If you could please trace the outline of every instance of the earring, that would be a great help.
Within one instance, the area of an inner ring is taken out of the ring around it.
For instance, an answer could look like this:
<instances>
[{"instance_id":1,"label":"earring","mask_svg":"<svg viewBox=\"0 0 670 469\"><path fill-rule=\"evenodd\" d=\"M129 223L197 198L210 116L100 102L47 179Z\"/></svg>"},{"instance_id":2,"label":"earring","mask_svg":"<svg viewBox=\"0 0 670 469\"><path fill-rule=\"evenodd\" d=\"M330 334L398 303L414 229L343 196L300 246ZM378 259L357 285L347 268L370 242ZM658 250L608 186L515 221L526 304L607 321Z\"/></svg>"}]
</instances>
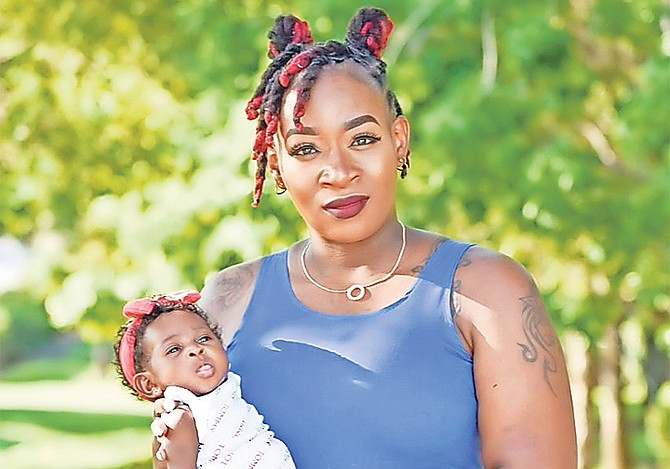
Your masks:
<instances>
[{"instance_id":1,"label":"earring","mask_svg":"<svg viewBox=\"0 0 670 469\"><path fill-rule=\"evenodd\" d=\"M273 177L275 184L275 193L276 195L280 195L284 194L287 190L287 189L281 177L277 171L272 171Z\"/></svg>"},{"instance_id":2,"label":"earring","mask_svg":"<svg viewBox=\"0 0 670 469\"><path fill-rule=\"evenodd\" d=\"M409 156L410 156L410 152L408 149L406 156L398 158L398 165L397 169L400 173L401 180L402 179L403 179L407 176L410 165L410 161Z\"/></svg>"}]
</instances>

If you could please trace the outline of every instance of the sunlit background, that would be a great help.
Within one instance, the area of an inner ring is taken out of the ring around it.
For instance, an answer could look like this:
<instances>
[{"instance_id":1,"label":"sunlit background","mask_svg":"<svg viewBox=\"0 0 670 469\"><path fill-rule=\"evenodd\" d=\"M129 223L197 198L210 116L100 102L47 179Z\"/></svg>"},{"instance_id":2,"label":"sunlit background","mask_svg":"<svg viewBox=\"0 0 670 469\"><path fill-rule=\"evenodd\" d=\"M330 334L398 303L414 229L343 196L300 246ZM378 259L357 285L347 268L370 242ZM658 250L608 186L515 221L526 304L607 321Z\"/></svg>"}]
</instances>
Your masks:
<instances>
[{"instance_id":1,"label":"sunlit background","mask_svg":"<svg viewBox=\"0 0 670 469\"><path fill-rule=\"evenodd\" d=\"M287 196L275 196L269 182L260 208L250 208L253 166L248 162L254 128L242 112L266 64L267 31L277 14L291 12L310 21L316 39L343 38L347 20L364 2L350 0L290 1L236 0L0 0L0 468L149 468L149 405L136 401L121 387L110 364L112 344L124 301L149 293L201 286L207 276L228 265L286 247L306 233ZM670 5L667 0L378 0L397 25L385 53L391 82L412 125L412 162L409 177L400 183L399 216L408 224L501 250L524 264L535 276L563 342L572 382L582 469L651 469L670 467Z\"/></svg>"}]
</instances>

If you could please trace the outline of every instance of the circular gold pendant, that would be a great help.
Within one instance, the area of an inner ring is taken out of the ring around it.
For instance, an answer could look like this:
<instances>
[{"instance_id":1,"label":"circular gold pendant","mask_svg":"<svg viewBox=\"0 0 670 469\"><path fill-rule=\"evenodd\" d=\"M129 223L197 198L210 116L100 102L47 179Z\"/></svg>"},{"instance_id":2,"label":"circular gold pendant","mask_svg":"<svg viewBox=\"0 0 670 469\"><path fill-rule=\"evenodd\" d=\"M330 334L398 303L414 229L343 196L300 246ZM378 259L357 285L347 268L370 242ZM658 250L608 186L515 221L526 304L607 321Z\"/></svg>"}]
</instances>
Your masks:
<instances>
[{"instance_id":1,"label":"circular gold pendant","mask_svg":"<svg viewBox=\"0 0 670 469\"><path fill-rule=\"evenodd\" d=\"M365 294L365 287L361 285L357 284L352 284L346 291L346 295L349 300L353 301L357 301L363 298Z\"/></svg>"}]
</instances>

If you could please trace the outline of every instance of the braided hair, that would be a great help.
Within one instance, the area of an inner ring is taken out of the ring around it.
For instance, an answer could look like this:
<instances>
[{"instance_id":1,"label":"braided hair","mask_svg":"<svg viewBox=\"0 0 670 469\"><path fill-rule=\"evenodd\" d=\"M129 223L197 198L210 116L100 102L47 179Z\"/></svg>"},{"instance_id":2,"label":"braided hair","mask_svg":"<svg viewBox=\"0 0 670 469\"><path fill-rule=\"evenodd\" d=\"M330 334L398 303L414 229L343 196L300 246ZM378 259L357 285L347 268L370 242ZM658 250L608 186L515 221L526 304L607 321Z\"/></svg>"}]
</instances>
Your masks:
<instances>
[{"instance_id":1,"label":"braided hair","mask_svg":"<svg viewBox=\"0 0 670 469\"><path fill-rule=\"evenodd\" d=\"M297 100L293 110L293 123L299 131L302 127L301 119L312 88L324 66L351 62L361 65L386 94L390 109L397 117L403 113L393 92L389 90L386 81L386 63L380 58L393 28L393 23L385 12L376 8L361 8L350 20L344 42L332 40L322 43L314 43L307 23L292 15L282 15L276 18L273 26L268 35L269 41L268 56L272 61L261 77L260 83L246 107L247 119L257 121L252 159L257 163L252 206L257 207L260 201L268 163L267 152L277 131L280 111L284 96L289 88L297 90ZM277 174L273 170L275 181L280 189L285 189Z\"/></svg>"}]
</instances>

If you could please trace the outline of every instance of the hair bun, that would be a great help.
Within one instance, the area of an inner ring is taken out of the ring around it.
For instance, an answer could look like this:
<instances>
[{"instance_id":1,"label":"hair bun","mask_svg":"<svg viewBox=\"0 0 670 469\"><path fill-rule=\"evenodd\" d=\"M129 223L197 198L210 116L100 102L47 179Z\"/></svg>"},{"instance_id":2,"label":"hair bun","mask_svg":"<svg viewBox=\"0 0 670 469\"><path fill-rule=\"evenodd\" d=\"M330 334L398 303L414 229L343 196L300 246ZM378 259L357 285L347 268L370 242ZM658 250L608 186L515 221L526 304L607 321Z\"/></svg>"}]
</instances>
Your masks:
<instances>
[{"instance_id":1,"label":"hair bun","mask_svg":"<svg viewBox=\"0 0 670 469\"><path fill-rule=\"evenodd\" d=\"M268 53L269 58L274 59L279 55L291 44L311 44L313 41L310 29L308 23L292 15L281 15L276 18L273 26L268 35L269 40Z\"/></svg>"},{"instance_id":2,"label":"hair bun","mask_svg":"<svg viewBox=\"0 0 670 469\"><path fill-rule=\"evenodd\" d=\"M380 60L382 52L385 48L390 34L394 27L393 23L389 17L383 10L376 8L360 8L350 21L347 30L346 42L351 45L358 48L369 51Z\"/></svg>"}]
</instances>

